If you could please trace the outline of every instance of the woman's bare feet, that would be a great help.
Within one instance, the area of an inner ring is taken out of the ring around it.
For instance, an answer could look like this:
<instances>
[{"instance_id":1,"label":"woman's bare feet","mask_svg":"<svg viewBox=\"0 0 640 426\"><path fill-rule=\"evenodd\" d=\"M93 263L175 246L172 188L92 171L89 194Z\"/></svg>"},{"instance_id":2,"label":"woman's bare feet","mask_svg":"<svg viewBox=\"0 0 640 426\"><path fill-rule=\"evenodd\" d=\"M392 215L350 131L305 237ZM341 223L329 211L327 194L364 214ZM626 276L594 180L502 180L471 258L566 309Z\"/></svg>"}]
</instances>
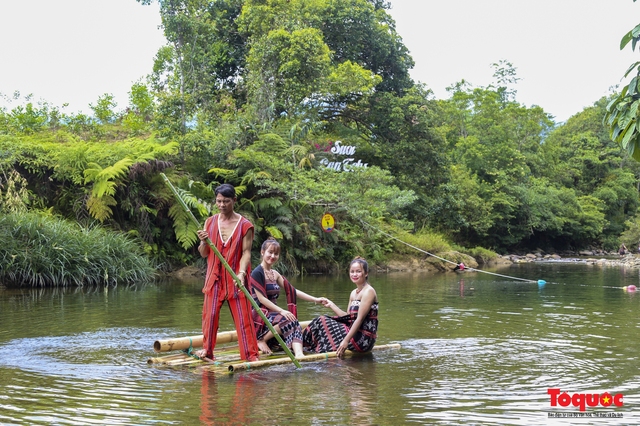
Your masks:
<instances>
[{"instance_id":1,"label":"woman's bare feet","mask_svg":"<svg viewBox=\"0 0 640 426\"><path fill-rule=\"evenodd\" d=\"M259 349L265 354L270 355L272 352L267 343L263 340L259 340L257 341Z\"/></svg>"},{"instance_id":2,"label":"woman's bare feet","mask_svg":"<svg viewBox=\"0 0 640 426\"><path fill-rule=\"evenodd\" d=\"M294 352L295 356L296 359L300 359L304 358L305 355L304 354L303 349L301 344L297 342L295 342L292 344L292 348Z\"/></svg>"}]
</instances>

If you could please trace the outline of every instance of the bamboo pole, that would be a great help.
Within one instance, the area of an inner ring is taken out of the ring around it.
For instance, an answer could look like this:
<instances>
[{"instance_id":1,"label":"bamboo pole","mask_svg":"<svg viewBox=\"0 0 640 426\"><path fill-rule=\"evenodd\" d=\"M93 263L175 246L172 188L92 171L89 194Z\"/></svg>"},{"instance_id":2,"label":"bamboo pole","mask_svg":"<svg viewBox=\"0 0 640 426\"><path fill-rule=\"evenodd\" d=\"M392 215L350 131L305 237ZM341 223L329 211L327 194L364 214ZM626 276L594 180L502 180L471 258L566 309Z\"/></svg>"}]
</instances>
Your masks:
<instances>
[{"instance_id":1,"label":"bamboo pole","mask_svg":"<svg viewBox=\"0 0 640 426\"><path fill-rule=\"evenodd\" d=\"M166 352L176 350L182 350L187 349L190 347L197 348L202 347L203 343L203 335L195 336L174 339L156 340L153 345L155 353ZM218 336L221 334L223 333L219 333Z\"/></svg>"},{"instance_id":2,"label":"bamboo pole","mask_svg":"<svg viewBox=\"0 0 640 426\"><path fill-rule=\"evenodd\" d=\"M291 362L288 358L282 357L280 358L271 359L249 362L245 362L229 365L228 368L229 373L276 365L285 364ZM305 355L304 357L297 358L297 361L304 362L320 361L338 357L337 356L335 351L325 353ZM386 345L375 345L372 350L398 349L402 348L400 344L390 344ZM345 357L349 357L363 355L370 353L371 352L357 352L346 350L344 354Z\"/></svg>"},{"instance_id":3,"label":"bamboo pole","mask_svg":"<svg viewBox=\"0 0 640 426\"><path fill-rule=\"evenodd\" d=\"M201 361L194 358L189 357L182 360L177 360L171 361L166 363L166 365L171 366L177 366L201 364Z\"/></svg>"},{"instance_id":4,"label":"bamboo pole","mask_svg":"<svg viewBox=\"0 0 640 426\"><path fill-rule=\"evenodd\" d=\"M203 335L195 336L161 340L156 340L153 345L154 351L157 353L189 349L190 347L195 348L200 348L203 344ZM229 331L217 333L217 343L224 344L238 341L237 340L237 333L235 330ZM299 323L303 329L306 328L311 321L304 321Z\"/></svg>"},{"instance_id":5,"label":"bamboo pole","mask_svg":"<svg viewBox=\"0 0 640 426\"><path fill-rule=\"evenodd\" d=\"M237 286L241 290L272 333L284 351L289 357L296 367L300 368L300 365L290 350L276 331L273 326L266 317L242 282L232 269L226 260L208 237L207 236L206 242L210 248L218 258L224 267L234 280ZM164 173L160 173L164 180L171 190L185 211L200 230L201 225L184 201L180 196L175 188Z\"/></svg>"},{"instance_id":6,"label":"bamboo pole","mask_svg":"<svg viewBox=\"0 0 640 426\"><path fill-rule=\"evenodd\" d=\"M181 352L157 357L148 358L147 362L149 364L174 365L177 363L185 363L188 361L195 363L200 364L208 360L201 360L189 355L185 351ZM215 360L208 361L208 364L213 364L217 365L232 362L238 362L242 361L239 352L239 345L232 345L230 346L220 347L214 351ZM264 358L266 355L261 351L258 352Z\"/></svg>"},{"instance_id":7,"label":"bamboo pole","mask_svg":"<svg viewBox=\"0 0 640 426\"><path fill-rule=\"evenodd\" d=\"M168 362L172 362L172 361L185 359L186 354L180 353L178 354L168 355L160 357L153 357L148 359L147 362L149 364L167 364Z\"/></svg>"}]
</instances>

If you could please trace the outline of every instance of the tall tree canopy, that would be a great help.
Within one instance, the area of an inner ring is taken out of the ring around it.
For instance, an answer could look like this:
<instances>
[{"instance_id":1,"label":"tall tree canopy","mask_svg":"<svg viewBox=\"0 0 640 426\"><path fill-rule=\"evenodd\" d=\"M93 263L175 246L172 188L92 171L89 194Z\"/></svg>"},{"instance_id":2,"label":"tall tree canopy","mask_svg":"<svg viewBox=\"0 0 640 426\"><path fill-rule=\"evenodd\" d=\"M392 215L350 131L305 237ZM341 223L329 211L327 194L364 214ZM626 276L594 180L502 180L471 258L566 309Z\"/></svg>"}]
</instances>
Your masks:
<instances>
[{"instance_id":1,"label":"tall tree canopy","mask_svg":"<svg viewBox=\"0 0 640 426\"><path fill-rule=\"evenodd\" d=\"M239 194L238 210L254 222L258 242L271 235L281 240L285 255L283 264L292 270L329 270L353 256L365 254L376 260L395 249L381 229L443 235L459 248L481 246L501 251L536 248L616 247L622 231L640 228L637 217L640 165L629 161L629 151L610 141L601 118L610 99L602 99L559 126L541 107L517 102L517 69L505 59L494 63L494 83L478 88L463 80L450 86L448 99L436 100L427 85L415 84L408 75L413 63L383 0L158 0L167 44L159 50L147 80L134 83L126 110L118 111L111 94L103 94L91 107L94 115L70 114L50 105L30 102L0 113L0 208L9 213L27 208L48 210L84 224L95 222L137 236L149 254L168 265L184 263L195 256L195 228L166 190L157 173L162 170L175 182L201 220L211 213L214 187L225 181L235 185ZM323 231L319 220L327 210L335 215L338 224L331 234ZM615 103L617 121L626 107Z\"/></svg>"}]
</instances>

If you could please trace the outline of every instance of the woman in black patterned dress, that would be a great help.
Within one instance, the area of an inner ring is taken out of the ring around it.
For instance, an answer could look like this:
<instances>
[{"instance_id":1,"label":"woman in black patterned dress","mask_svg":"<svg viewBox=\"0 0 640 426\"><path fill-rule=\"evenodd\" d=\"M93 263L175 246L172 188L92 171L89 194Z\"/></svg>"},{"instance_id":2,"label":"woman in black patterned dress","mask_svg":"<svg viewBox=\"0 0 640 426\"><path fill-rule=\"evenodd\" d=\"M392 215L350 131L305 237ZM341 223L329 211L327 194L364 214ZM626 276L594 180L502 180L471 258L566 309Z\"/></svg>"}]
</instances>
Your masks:
<instances>
[{"instance_id":1,"label":"woman in black patterned dress","mask_svg":"<svg viewBox=\"0 0 640 426\"><path fill-rule=\"evenodd\" d=\"M377 336L378 320L378 303L376 291L368 282L368 265L365 259L357 257L350 263L350 279L357 287L352 291L349 299L348 312L344 312L332 302L328 300L322 304L333 310L337 316L324 316L314 319L303 332L303 346L306 351L319 353L336 351L338 357L342 357L346 349L361 352L368 352L373 348Z\"/></svg>"},{"instance_id":2,"label":"woman in black patterned dress","mask_svg":"<svg viewBox=\"0 0 640 426\"><path fill-rule=\"evenodd\" d=\"M261 264L252 271L250 280L252 293L258 305L277 333L281 335L284 342L294 353L296 357L304 357L302 345L302 330L297 317L297 298L315 303L327 304L328 300L323 297L314 297L294 288L286 279L273 268L280 255L280 244L271 236L263 244L261 250ZM255 329L259 349L266 354L272 353L272 349L280 348L272 333L256 311L252 310ZM283 289L286 297L286 309L278 306L277 301Z\"/></svg>"}]
</instances>

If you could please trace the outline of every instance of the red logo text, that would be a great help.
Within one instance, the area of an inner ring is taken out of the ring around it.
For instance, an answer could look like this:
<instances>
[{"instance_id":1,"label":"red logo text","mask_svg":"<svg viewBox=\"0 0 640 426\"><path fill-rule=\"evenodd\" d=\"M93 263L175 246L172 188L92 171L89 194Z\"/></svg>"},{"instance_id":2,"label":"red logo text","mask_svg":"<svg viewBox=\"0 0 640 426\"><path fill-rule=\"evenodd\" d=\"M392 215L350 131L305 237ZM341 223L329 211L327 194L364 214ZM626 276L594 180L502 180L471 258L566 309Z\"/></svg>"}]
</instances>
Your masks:
<instances>
[{"instance_id":1,"label":"red logo text","mask_svg":"<svg viewBox=\"0 0 640 426\"><path fill-rule=\"evenodd\" d=\"M553 408L558 405L565 407L572 405L575 407L579 407L580 411L585 411L586 407L596 407L600 406L605 407L610 407L612 404L618 407L623 407L623 394L619 393L612 396L610 393L606 392L601 394L589 393L579 393L569 394L566 392L561 392L559 388L548 388L548 393L550 396L550 404Z\"/></svg>"}]
</instances>

